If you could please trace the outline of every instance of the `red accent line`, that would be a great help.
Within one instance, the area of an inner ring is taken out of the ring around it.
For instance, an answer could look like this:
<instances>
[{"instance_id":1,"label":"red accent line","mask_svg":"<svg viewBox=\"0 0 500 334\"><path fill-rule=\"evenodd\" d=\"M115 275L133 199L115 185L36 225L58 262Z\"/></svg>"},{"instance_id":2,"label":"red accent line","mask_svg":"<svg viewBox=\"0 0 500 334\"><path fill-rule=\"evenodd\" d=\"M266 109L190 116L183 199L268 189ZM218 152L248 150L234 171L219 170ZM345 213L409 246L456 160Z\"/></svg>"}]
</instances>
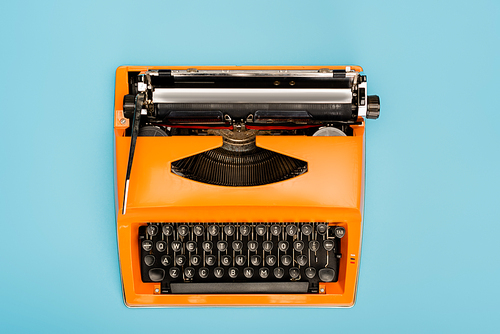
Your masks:
<instances>
[{"instance_id":1,"label":"red accent line","mask_svg":"<svg viewBox=\"0 0 500 334\"><path fill-rule=\"evenodd\" d=\"M156 124L159 125L174 128L184 128L203 129L227 129L232 130L233 128L233 126L211 126L191 125L180 125L162 124Z\"/></svg>"},{"instance_id":2,"label":"red accent line","mask_svg":"<svg viewBox=\"0 0 500 334\"><path fill-rule=\"evenodd\" d=\"M311 125L291 126L271 126L273 125L265 126L258 126L246 125L247 130L248 129L265 130L289 130L302 129L314 127L319 127L323 125Z\"/></svg>"}]
</instances>

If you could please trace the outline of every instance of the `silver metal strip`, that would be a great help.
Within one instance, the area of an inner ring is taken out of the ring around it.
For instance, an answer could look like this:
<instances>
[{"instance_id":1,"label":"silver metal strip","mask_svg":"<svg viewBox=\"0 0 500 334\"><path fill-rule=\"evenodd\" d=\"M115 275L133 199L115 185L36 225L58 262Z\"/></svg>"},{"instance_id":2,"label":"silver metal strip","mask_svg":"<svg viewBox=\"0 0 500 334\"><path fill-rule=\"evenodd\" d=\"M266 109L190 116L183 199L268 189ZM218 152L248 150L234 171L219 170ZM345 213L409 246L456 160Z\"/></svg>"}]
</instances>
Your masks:
<instances>
[{"instance_id":1,"label":"silver metal strip","mask_svg":"<svg viewBox=\"0 0 500 334\"><path fill-rule=\"evenodd\" d=\"M322 104L333 103L352 103L352 94L350 89L252 89L212 88L156 88L153 93L153 102L156 103L307 103Z\"/></svg>"}]
</instances>

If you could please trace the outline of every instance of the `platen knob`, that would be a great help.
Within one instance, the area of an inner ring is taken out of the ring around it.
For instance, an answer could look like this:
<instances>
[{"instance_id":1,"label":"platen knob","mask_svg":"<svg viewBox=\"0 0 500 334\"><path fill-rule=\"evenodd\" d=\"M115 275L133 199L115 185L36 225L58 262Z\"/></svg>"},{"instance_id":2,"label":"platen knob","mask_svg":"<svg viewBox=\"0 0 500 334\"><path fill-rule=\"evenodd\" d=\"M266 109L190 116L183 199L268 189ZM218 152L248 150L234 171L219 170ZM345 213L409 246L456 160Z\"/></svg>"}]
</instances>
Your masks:
<instances>
[{"instance_id":1,"label":"platen knob","mask_svg":"<svg viewBox=\"0 0 500 334\"><path fill-rule=\"evenodd\" d=\"M366 115L367 119L376 119L379 117L380 113L380 101L379 96L375 95L369 95L367 101L367 110Z\"/></svg>"},{"instance_id":2,"label":"platen knob","mask_svg":"<svg viewBox=\"0 0 500 334\"><path fill-rule=\"evenodd\" d=\"M135 107L135 95L134 95L129 94L124 96L123 107L123 112L125 117L130 119L131 118L132 118L134 113Z\"/></svg>"}]
</instances>

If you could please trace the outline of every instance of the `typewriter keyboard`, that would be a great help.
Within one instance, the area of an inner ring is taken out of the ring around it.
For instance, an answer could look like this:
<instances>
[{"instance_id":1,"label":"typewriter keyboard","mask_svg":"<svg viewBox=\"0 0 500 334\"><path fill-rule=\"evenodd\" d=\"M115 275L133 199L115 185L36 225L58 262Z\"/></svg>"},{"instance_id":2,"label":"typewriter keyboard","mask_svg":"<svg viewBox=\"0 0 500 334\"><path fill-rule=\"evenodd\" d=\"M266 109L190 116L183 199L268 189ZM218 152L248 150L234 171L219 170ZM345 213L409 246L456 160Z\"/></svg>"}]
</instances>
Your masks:
<instances>
[{"instance_id":1,"label":"typewriter keyboard","mask_svg":"<svg viewBox=\"0 0 500 334\"><path fill-rule=\"evenodd\" d=\"M338 278L341 239L347 233L342 226L330 226L325 223L226 223L222 224L206 223L199 224L187 223L150 223L139 228L139 239L141 263L141 276L143 282L161 282L161 293L188 294L241 293L318 293L319 282L336 282Z\"/></svg>"}]
</instances>

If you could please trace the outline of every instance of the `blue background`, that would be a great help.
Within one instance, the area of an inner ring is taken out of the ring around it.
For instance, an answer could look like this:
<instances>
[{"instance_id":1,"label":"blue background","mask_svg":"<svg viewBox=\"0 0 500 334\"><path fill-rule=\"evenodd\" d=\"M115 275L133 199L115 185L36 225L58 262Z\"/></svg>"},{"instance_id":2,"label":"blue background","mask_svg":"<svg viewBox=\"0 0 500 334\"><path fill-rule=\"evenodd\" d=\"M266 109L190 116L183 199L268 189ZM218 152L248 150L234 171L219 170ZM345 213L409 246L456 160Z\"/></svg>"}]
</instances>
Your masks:
<instances>
[{"instance_id":1,"label":"blue background","mask_svg":"<svg viewBox=\"0 0 500 334\"><path fill-rule=\"evenodd\" d=\"M1 119L0 162L0 221L2 228L0 247L0 332L217 332L348 333L497 332L500 290L499 247L499 110L498 103L499 79L500 4L493 1L332 2L266 1L195 2L133 1L100 2L4 1L0 12ZM282 65L354 64L363 66L368 77L369 93L381 96L382 110L379 120L367 122L365 226L358 295L354 309L223 308L181 309L127 309L122 301L116 239L113 180L113 133L114 71L120 65L132 65Z\"/></svg>"}]
</instances>

